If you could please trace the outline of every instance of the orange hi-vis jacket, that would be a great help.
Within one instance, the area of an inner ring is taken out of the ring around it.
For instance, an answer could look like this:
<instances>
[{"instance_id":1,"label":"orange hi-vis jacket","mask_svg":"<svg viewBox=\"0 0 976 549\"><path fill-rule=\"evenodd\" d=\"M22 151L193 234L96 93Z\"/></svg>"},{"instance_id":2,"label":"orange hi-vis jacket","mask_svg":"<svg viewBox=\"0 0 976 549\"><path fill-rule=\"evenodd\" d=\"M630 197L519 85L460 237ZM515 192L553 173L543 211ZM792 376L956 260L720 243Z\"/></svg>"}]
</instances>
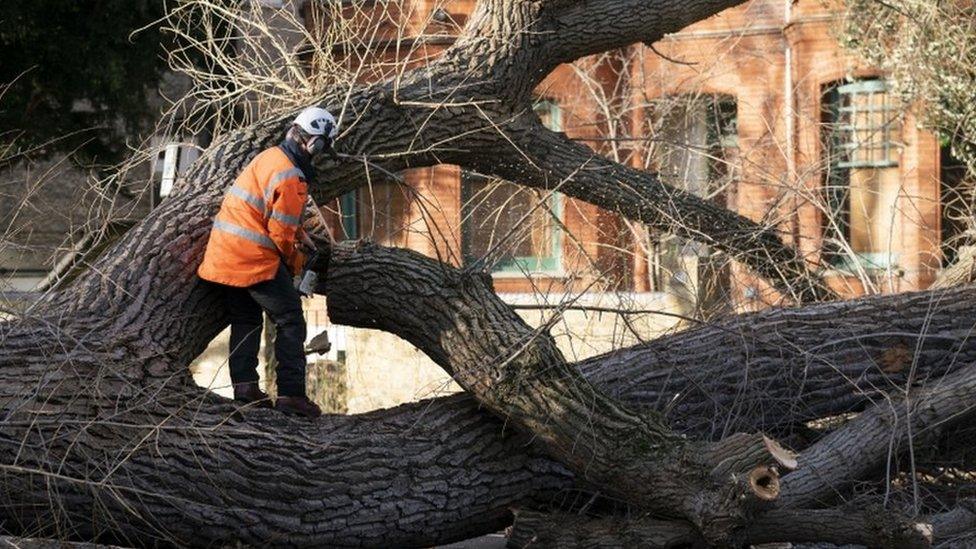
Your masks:
<instances>
[{"instance_id":1,"label":"orange hi-vis jacket","mask_svg":"<svg viewBox=\"0 0 976 549\"><path fill-rule=\"evenodd\" d=\"M197 272L202 279L236 287L245 287L274 278L281 260L285 261L292 274L299 274L305 258L296 245L301 227L308 188L303 173L277 145L260 153L248 164L225 195L211 231L203 261Z\"/></svg>"}]
</instances>

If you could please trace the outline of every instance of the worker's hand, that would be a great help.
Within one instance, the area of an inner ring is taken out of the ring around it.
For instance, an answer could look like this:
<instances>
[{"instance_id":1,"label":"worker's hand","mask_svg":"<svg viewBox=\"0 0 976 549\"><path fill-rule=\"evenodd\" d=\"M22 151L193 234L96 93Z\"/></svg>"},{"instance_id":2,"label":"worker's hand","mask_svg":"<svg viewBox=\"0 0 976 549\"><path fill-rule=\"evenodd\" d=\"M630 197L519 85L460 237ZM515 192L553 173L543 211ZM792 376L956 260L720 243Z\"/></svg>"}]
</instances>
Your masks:
<instances>
[{"instance_id":1,"label":"worker's hand","mask_svg":"<svg viewBox=\"0 0 976 549\"><path fill-rule=\"evenodd\" d=\"M325 249L319 248L318 252L308 257L308 261L306 267L318 272L321 276L327 273L331 258L331 249Z\"/></svg>"},{"instance_id":2,"label":"worker's hand","mask_svg":"<svg viewBox=\"0 0 976 549\"><path fill-rule=\"evenodd\" d=\"M308 254L314 252L317 248L316 244L311 237L305 230L299 232L299 243L303 249L303 253Z\"/></svg>"}]
</instances>

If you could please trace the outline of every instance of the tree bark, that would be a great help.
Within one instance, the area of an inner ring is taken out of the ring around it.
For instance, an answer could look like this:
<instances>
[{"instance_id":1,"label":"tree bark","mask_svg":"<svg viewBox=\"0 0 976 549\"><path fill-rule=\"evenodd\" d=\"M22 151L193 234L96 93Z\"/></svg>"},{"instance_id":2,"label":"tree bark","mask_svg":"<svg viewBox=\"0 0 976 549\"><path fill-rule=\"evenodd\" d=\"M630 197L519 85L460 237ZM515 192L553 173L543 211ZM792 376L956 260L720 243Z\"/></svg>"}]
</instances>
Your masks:
<instances>
[{"instance_id":1,"label":"tree bark","mask_svg":"<svg viewBox=\"0 0 976 549\"><path fill-rule=\"evenodd\" d=\"M550 514L524 510L516 511L507 546L512 549L575 547L599 548L641 547L651 549L666 549L687 546L704 543L692 525L678 521L668 521L645 517L626 519L608 517L598 518L567 514Z\"/></svg>"},{"instance_id":2,"label":"tree bark","mask_svg":"<svg viewBox=\"0 0 976 549\"><path fill-rule=\"evenodd\" d=\"M803 507L837 494L845 485L863 478L886 461L904 453L914 445L924 446L938 437L939 433L956 423L971 418L973 413L972 396L976 390L976 366L967 365L943 379L937 380L929 387L909 392L900 398L895 396L890 400L880 400L875 406L805 450L801 456L798 470L783 478L783 495L778 503L785 507Z\"/></svg>"},{"instance_id":3,"label":"tree bark","mask_svg":"<svg viewBox=\"0 0 976 549\"><path fill-rule=\"evenodd\" d=\"M235 528L236 514L219 517L211 509L220 506L205 500L196 503L181 491L198 492L193 483L212 487L222 505L240 509L233 491L225 491L223 483L263 486L269 479L237 477L240 464L225 456L211 456L214 447L225 448L233 455L252 453L257 440L275 440L286 433L296 442L287 455L308 455L333 442L299 424L277 421L273 416L261 423L262 412L247 413L248 437L237 436L225 421L234 408L202 395L180 371L180 356L193 341L204 345L207 335L186 342L171 338L172 346L150 354L144 347L143 324L130 325L131 331L111 331L107 342L100 335L101 316L94 314L85 322L70 318L35 319L35 326L4 324L5 413L40 403L46 414L20 425L5 415L4 428L10 454L1 462L9 465L7 481L26 482L6 490L11 516L32 516L25 512L46 499L53 478L60 491L89 486L71 500L81 509L93 509L110 494L107 516L130 516L129 508L141 509L140 516L179 517L186 529L168 525L165 533L183 541L194 539L220 540ZM693 407L672 406L669 414L677 420L711 414L702 406L716 406L721 410L736 409L743 395L768 394L770 401L743 408L742 424L759 423L784 394L799 396L799 419L842 411L870 396L852 389L849 399L836 400L836 389L838 376L892 383L904 372L885 373L878 367L886 349L899 342L917 349L916 372L935 376L939 365L952 366L951 357L967 361L974 351L966 336L973 325L972 288L873 298L801 309L783 309L738 317L585 363L583 369L623 400L665 407L672 394L701 390L702 399ZM389 412L392 425L430 425L423 440L471 440L471 448L443 448L431 454L435 444L417 449L413 457L398 454L380 463L429 463L431 455L439 456L437 474L419 468L417 475L443 479L444 516L425 511L420 533L400 526L404 518L392 498L385 514L372 506L352 513L361 525L343 527L349 538L327 530L311 536L292 526L300 543L345 544L353 538L393 544L428 544L493 530L508 521L507 509L532 493L545 500L545 493L573 486L566 470L537 454L526 454L525 438L498 440L501 425L484 414L467 398L438 404L428 403ZM450 269L415 254L378 249L371 258L337 260L330 291L334 306L341 308L339 294L361 295L362 272L355 265L379 264L378 253L422 262L421 272L444 276ZM101 415L84 415L106 406L132 410L136 417L109 415L118 426L99 443L106 448L93 459L90 448L80 455L63 448L54 451L40 441L29 460L21 440L49 441L64 437L87 437ZM413 308L375 300L361 300L364 316L369 306L386 311L392 325L442 364L451 364L436 332L408 319ZM351 419L331 418L322 432L343 432L339 446L346 450L372 438L364 433L396 430L372 424L375 415ZM208 438L189 442L179 430L158 432L174 438L170 441L141 440L173 412L189 408L196 415L184 420ZM159 512L169 501L151 502L142 494L156 491L158 477L144 475L152 467L164 478L189 477L187 484L168 483L172 492L179 493L186 510ZM136 464L137 474L115 475L116 483L91 482L98 472L88 470L90 462L113 464L132 451L124 465ZM301 461L295 464L277 458L268 463L290 471L289 478L316 478L316 471L336 471L334 464ZM151 442L155 447L172 447L175 454L189 453L207 465L207 471L186 470L196 466L177 460L161 470L157 453L143 447ZM71 392L71 407L51 395L36 394L37 374L71 357L71 374L60 369L44 378L46 387ZM186 402L158 409L158 403L130 400L174 385ZM799 372L795 393L775 393L773 379L787 369ZM191 316L190 332L221 329L223 321L211 314ZM98 388L105 364L128 381L106 392ZM412 288L422 298L438 292L437 277L427 281L414 276ZM115 534L132 539L147 535L147 525L127 522ZM256 542L264 534L284 532L282 525L260 524L255 531L240 538ZM181 302L156 303L160 321L181 313ZM687 376L696 363L706 376L724 372L708 387L700 384L704 378ZM181 516L193 512L201 505L206 508L209 527ZM461 422L440 406L462 406L470 417ZM410 440L394 438L375 447L411 448ZM337 486L355 485L363 480L339 475L329 478ZM472 294L475 305L496 297L484 286L482 294ZM252 514L273 516L274 501L256 508ZM342 516L350 511L326 506L321 517ZM220 311L218 304L184 297L186 301ZM81 415L73 421L65 421L61 405ZM139 502L115 500L117 494L139 494ZM273 481L262 491L280 493L279 481ZM917 325L928 311L928 334ZM722 390L726 379L737 379L734 390ZM709 432L721 434L723 430L699 421ZM481 434L473 440L463 435L470 428ZM468 482L472 477L482 479L474 490ZM93 357L86 359L78 351L88 348ZM723 348L723 361L715 358L716 348ZM402 498L414 500L412 487ZM142 484L129 485L130 478L144 480ZM796 358L815 356L823 359L801 361ZM386 481L378 474L376 487ZM831 324L846 330L839 335ZM855 353L849 341L858 341ZM752 357L740 364L737 357ZM72 467L85 470L72 475ZM687 375L684 387L677 382ZM22 386L12 381L23 377ZM703 433L688 427L690 434Z\"/></svg>"},{"instance_id":4,"label":"tree bark","mask_svg":"<svg viewBox=\"0 0 976 549\"><path fill-rule=\"evenodd\" d=\"M961 288L948 291L870 298L852 302L824 304L813 308L776 310L739 317L663 339L640 348L586 362L583 370L597 376L598 383L626 401L665 406L673 393L691 392L700 388L703 399L694 407L671 406L671 416L681 423L681 411L687 410L686 418L711 415L702 406L716 406L722 410L735 409L743 395L768 393L770 401L743 408L742 422L761 424L767 410L783 397L772 391L774 378L788 368L803 374L791 394L802 397L797 409L801 419L846 410L857 402L866 402L869 396L852 389L849 399L838 400L834 391L821 391L819 387L837 389L837 376L891 383L902 372L884 373L878 366L893 334L902 343L917 349L917 371L937 375L937 364L950 365L949 356L967 360L974 351L965 336L973 325L971 288ZM429 476L460 480L444 485L446 501L471 501L463 510L445 504L445 513L457 519L428 515L421 533L405 531L398 525L402 518L393 504L386 514L365 508L354 515L377 531L368 535L368 528L344 526L349 538L325 530L316 536L294 538L311 543L343 544L355 536L381 543L432 543L472 535L499 527L508 520L507 507L522 502L525 495L535 493L544 499L546 490L568 489L572 484L566 470L539 456L526 455L524 438L511 443L497 440L501 425L480 412L470 400L458 399L477 420L459 421L433 404L402 408L393 424L431 426L428 441L439 428L443 440L467 440L456 427L476 428L483 438L472 440L472 449L446 448L434 454L445 456L440 462L457 463L456 472L445 469ZM158 390L161 382L180 372L179 361L168 362L161 360L185 352L185 343L172 338L173 346L154 356L147 355L136 323L134 335L116 330L108 343L93 338L97 331L88 330L75 342L69 339L68 349L90 348L95 357L87 361L91 370L88 376L97 376L106 361L135 381L123 385L130 390L138 383L147 385L143 391ZM52 353L52 341L67 339L55 321L28 328L5 324L4 351L8 353L5 411L28 405L36 378L29 372L39 372L66 359L68 352ZM208 457L212 446L223 447L235 454L250 452L255 442L247 437L224 439L217 427L232 410L231 406L213 404L181 377L177 392L185 393L194 411L206 404L212 423L194 427L215 437L194 449L177 430L171 433L176 452ZM130 426L105 439L106 452L94 462L114 463L119 453L137 450L126 464L142 455L144 460L137 470L146 470L157 456L143 448L138 441L171 411L163 409L153 422L154 415L142 410ZM50 469L42 464L73 464L86 468L91 454L55 453L46 458L46 446L39 443L33 469L20 464L13 470L37 483L34 495L26 501L36 503L44 498L50 484ZM390 320L404 337L428 337L429 343L413 339L438 361L449 365L449 359L434 332L398 313L411 311L412 307L396 307L374 299L361 302L387 312ZM289 433L306 444L289 449L289 455L308 455L326 442L297 424L274 421L257 427L251 424L263 413L255 411L247 415L248 427L259 440L274 440L275 434ZM362 277L351 258L345 262L338 259L332 280L333 306L340 307L336 292L358 296ZM168 534L185 541L196 535L204 539L219 539L231 531L234 517L223 517L223 523L210 514L211 529L190 520L185 531L168 526ZM344 419L332 429L346 434L341 446L353 448L370 430L371 415L353 420ZM208 471L198 471L218 493L225 493L221 483L227 482L215 469L240 467L233 461L219 456L207 459ZM699 385L704 378L690 377L683 387L678 382L682 375L688 376L694 364L704 368L702 376L720 373L737 380L734 390L721 390L727 377L720 376L709 386ZM72 422L31 421L41 440L53 440L52 433L69 432ZM58 378L48 377L50 383L71 383L66 389L84 394L97 387L78 382L87 379L74 374ZM295 478L315 478L315 471L333 470L335 466L299 462L291 474ZM212 315L197 315L191 328L218 330L223 323ZM86 475L73 475L62 469L60 481L70 486L92 484ZM423 297L438 292L437 277L423 285L415 279L413 290ZM432 447L417 450L421 457L391 456L392 463L427 461ZM426 265L421 272L435 272L431 268L447 269L430 260L405 252L390 252L394 256L403 254ZM149 483L126 487L135 494L152 490L158 485L141 473L120 478L148 478ZM183 462L176 462L164 474L168 477L192 475ZM22 453L22 431L7 432L5 439ZM483 478L479 499L472 497L468 481L473 476ZM157 312L161 321L180 312L175 303ZM128 494L125 484L101 483L106 491ZM409 448L409 441L398 438L382 444L392 448ZM19 364L26 383L21 386L10 383ZM57 399L45 400L49 416L60 412ZM122 535L132 538L145 534L145 525L133 531L122 529ZM76 350L70 354L76 372L85 362ZM737 361L737 356L751 357L748 370L744 372ZM917 324L930 311L927 336ZM487 289L475 297L475 304L494 297ZM111 391L112 402L120 402L127 391ZM118 512L124 517L135 503L127 500ZM357 482L340 476L331 479L340 486ZM723 430L699 421L709 432L721 434ZM81 416L78 426L93 422L94 416ZM109 361L101 359L101 343L107 346ZM276 482L267 487L267 493L278 493L280 488ZM261 486L266 480L247 478L251 486ZM148 506L139 514L148 516L159 511ZM359 260L362 265L379 263L375 257ZM322 509L322 516L342 512L335 508ZM829 329L829 324L844 327L843 335ZM721 347L725 360L716 360L714 350ZM86 324L72 320L67 331L75 334L74 326ZM20 349L20 364L8 354ZM278 459L272 462L283 469L292 466ZM28 510L31 506L17 507L12 500L6 508ZM797 357L821 356L818 360L797 361ZM93 315L88 325L97 326L101 317ZM348 426L348 421L362 421L357 430ZM202 302L213 311L220 311L219 305ZM98 409L99 404L89 404L76 409ZM498 453L483 451L484 447L498 446ZM15 425L8 416L4 424L5 430ZM98 498L78 507L88 510ZM233 507L241 505L228 498L224 504ZM256 542L258 534L241 537ZM195 509L190 498L186 504L188 511ZM266 524L262 533L277 531ZM4 491L13 499L16 488ZM18 463L9 455L4 464ZM115 422L124 425L127 420L116 417ZM158 515L171 518L172 510ZM850 341L859 342L854 353ZM98 391L91 398L105 398ZM844 364L843 371L837 373L838 364ZM188 405L173 405L177 411ZM207 338L198 336L199 345ZM703 397L712 392L712 400Z\"/></svg>"},{"instance_id":5,"label":"tree bark","mask_svg":"<svg viewBox=\"0 0 976 549\"><path fill-rule=\"evenodd\" d=\"M894 549L920 549L932 546L931 524L914 521L888 509L869 506L865 508L804 509L771 512L760 516L737 538L737 546L743 547L787 541L861 545ZM648 517L620 518L613 517L593 518L578 515L537 513L518 511L508 546L512 548L584 547L591 548L647 547L657 549L699 546L703 543L696 530L686 523L660 520Z\"/></svg>"},{"instance_id":6,"label":"tree bark","mask_svg":"<svg viewBox=\"0 0 976 549\"><path fill-rule=\"evenodd\" d=\"M221 138L168 197L67 290L49 295L19 321L0 323L0 487L0 516L7 530L130 543L331 545L430 545L494 530L510 521L508 507L544 501L575 485L569 468L588 481L650 509L686 516L708 540L719 542L748 524L763 506L741 490L741 476L770 461L770 447L760 435L731 436L733 419L714 430L700 420L709 406L736 411L743 427L754 431L770 409L791 412L771 422L786 429L807 418L862 406L871 395L832 387L830 377L839 374L869 385L918 380L918 371L937 375L953 365L942 358L973 353L963 333L972 328L972 289L904 296L745 316L586 363L582 371L598 380L595 388L561 356L545 332L531 330L497 299L484 279L405 253L377 251L340 260L330 295L334 315L353 324L385 328L415 343L454 375L490 409L518 427L516 433L464 395L357 416L330 416L315 424L235 405L195 387L185 367L227 323L217 290L194 276L221 195L252 156L279 140L287 115ZM738 2L610 2L590 15L595 28L625 28L611 38L576 34L591 4L553 0L529 3L486 1L452 50L440 60L399 80L362 87L349 98L349 111L356 121L340 142L347 159L322 165L331 182L316 189L320 196L335 196L363 183L363 175L449 161L470 167L485 167L479 155L492 150L511 156L512 139L500 129L514 129L519 143L540 130L536 120L525 118L531 90L552 64L640 37L655 37ZM582 174L580 184L568 179L567 194L613 207L638 220L725 247L763 274L771 258L788 267L773 283L798 289L800 299L822 297L800 259L767 230L713 205L660 185L655 179L612 165L552 134L539 132L538 174L502 157L496 173L550 188L571 168ZM698 357L718 388L726 378L736 380L731 390L697 393L689 362L668 357ZM956 301L926 319L886 312L886 307L907 307L914 314L947 295ZM715 443L689 441L671 430L664 417L682 417L685 432L714 434ZM840 342L823 326L838 314L849 315ZM796 376L785 390L765 386L785 369ZM908 378L898 351L905 347L915 353ZM770 398L747 407L741 396L766 391ZM527 66L534 67L523 84L506 80ZM627 368L648 370L641 380L626 379ZM603 179L583 168L601 165L611 173ZM530 26L502 24L514 14ZM800 397L800 406L785 406L783 396ZM542 456L537 443L567 466ZM677 197L687 214L667 205ZM325 93L323 103L336 106L338 99ZM493 76L481 81L472 66ZM660 8L649 16L636 8ZM714 345L732 341L730 352Z\"/></svg>"},{"instance_id":7,"label":"tree bark","mask_svg":"<svg viewBox=\"0 0 976 549\"><path fill-rule=\"evenodd\" d=\"M263 535L293 535L297 543L341 545L360 539L377 544L432 544L501 528L509 519L507 507L525 503L527 496L547 501L555 491L571 489L573 480L564 468L529 450L527 439L507 431L466 397L438 400L371 415L329 419L316 429L257 410L245 413L245 423L233 414L234 407L194 389L178 361L161 362L185 349L180 341L154 358L143 355L140 338L115 331L116 339L104 343L88 332L72 341L53 323L28 326L4 324L4 414L27 413L23 424L5 414L4 435L5 493L8 520L43 519L28 512L45 502L52 484L61 493L72 493L76 509L104 508L107 517L127 517L113 532L130 540L163 533L183 542L230 539L244 502L224 486L250 485L258 493L282 493L282 499L263 503L245 499L254 521L254 530L236 538L256 543ZM748 315L674 336L624 353L586 362L583 369L623 400L664 407L682 374L694 363L738 379L736 390L722 392L723 376L711 384L716 398L707 405L733 409L742 394L763 394L774 374L792 368L830 387L836 383L833 360L848 359L863 370L846 369L843 375L887 380L875 363L881 345L869 338L913 327L921 311L931 310L934 303L946 303L944 313L929 316L932 333L955 337L972 326L971 289L963 288L949 292L880 297L797 310L784 309ZM375 249L360 252L368 257L338 259L328 285L334 307L342 308L339 293L351 295L365 307L386 311L396 329L444 365L452 360L437 334L410 315L419 301L439 291L436 284L445 267L410 252ZM280 478L301 478L329 484L329 490L346 494L363 480L337 464L355 450L375 457L375 488L359 495L376 504L351 511L342 497L332 506L315 503L321 511L300 525L275 524L278 515L292 513L295 500L311 507L307 492L289 495ZM377 265L382 253L404 263L404 256L426 266L417 273L436 273L432 280L412 276L413 307L360 298L363 273L356 265ZM971 346L919 344L919 368L936 376L935 366L951 355L970 356ZM281 436L291 445L259 456L280 476L271 478L256 472L242 477L240 459ZM114 428L101 427L97 448L49 448L45 441L91 437L105 406ZM51 343L59 340L70 351L72 370L47 373L45 387L71 392L71 400L36 394L37 374L64 362L69 353ZM829 414L837 400L810 381L810 394L798 383L796 394L813 409ZM437 501L442 514L424 508L415 531L403 525L411 519L396 504L400 501ZM855 355L824 326L832 318L866 344ZM107 392L98 388L104 365L132 380ZM394 483L405 463L409 471L405 490L382 500L384 483ZM90 463L114 465L128 455L112 482L101 481ZM735 361L735 353L764 357L760 364L750 365L752 387ZM160 516L167 529L156 532L132 518L130 508L143 517ZM770 403L744 408L743 421L761 421ZM197 315L194 328L219 329L221 322L210 315ZM829 360L805 363L794 360L820 347ZM732 340L728 361L714 360L714 348ZM175 457L160 464L157 448L167 448L174 456L193 455L191 463ZM164 406L152 395L173 393L185 401ZM180 498L178 508L170 498L149 499L162 486ZM157 429L173 412L180 412L170 421L192 426L181 429ZM347 516L342 530L321 529L321 523ZM487 290L473 295L474 305L496 297ZM415 479L426 479L440 491L437 497ZM697 389L701 378L691 377L684 389ZM205 508L206 524L183 516L201 514ZM696 417L703 408L691 405L687 417ZM843 400L834 411L847 410L853 400ZM77 351L87 346L93 356L86 360ZM715 432L707 422L685 421ZM675 406L670 413L680 421L682 408ZM43 409L45 414L26 412L25 407ZM631 375L642 370L650 372L635 379ZM769 392L773 404L782 396ZM831 360L830 345L839 346ZM319 456L299 460L287 456ZM68 422L68 411L79 415ZM906 315L885 314L899 309Z\"/></svg>"},{"instance_id":8,"label":"tree bark","mask_svg":"<svg viewBox=\"0 0 976 549\"><path fill-rule=\"evenodd\" d=\"M957 260L951 265L940 270L935 281L930 288L948 288L961 285L972 284L976 278L976 247L969 245L959 247Z\"/></svg>"},{"instance_id":9,"label":"tree bark","mask_svg":"<svg viewBox=\"0 0 976 549\"><path fill-rule=\"evenodd\" d=\"M586 481L647 509L665 513L679 512L701 529L709 540L719 542L750 515L750 507L761 494L754 486L740 484L735 478L767 463L776 463L776 454L770 451L770 442L760 435L731 437L716 443L694 443L671 431L661 415L646 408L643 414L634 414L591 385L577 368L567 363L551 340L525 324L509 307L497 299L483 299L493 294L488 276L462 276L457 270L421 259L418 253L403 252L402 259L378 249L360 256L355 282L344 283L352 290L335 295L329 304L331 318L342 324L393 331L406 324L422 327L418 332L403 333L407 340L423 348L433 337L450 359L445 367L455 380L490 410L535 437L544 450ZM376 302L418 318L406 321L369 305ZM426 263L426 272L418 268Z\"/></svg>"}]
</instances>

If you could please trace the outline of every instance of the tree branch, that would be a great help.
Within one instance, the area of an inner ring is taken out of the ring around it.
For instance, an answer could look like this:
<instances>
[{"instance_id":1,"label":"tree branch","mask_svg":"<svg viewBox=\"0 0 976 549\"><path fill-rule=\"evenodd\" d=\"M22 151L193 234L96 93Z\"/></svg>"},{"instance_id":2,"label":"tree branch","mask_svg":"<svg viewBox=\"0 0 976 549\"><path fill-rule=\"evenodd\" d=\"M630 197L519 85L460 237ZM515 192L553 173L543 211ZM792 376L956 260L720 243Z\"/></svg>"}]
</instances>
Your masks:
<instances>
[{"instance_id":1,"label":"tree branch","mask_svg":"<svg viewBox=\"0 0 976 549\"><path fill-rule=\"evenodd\" d=\"M797 470L783 478L783 495L778 503L784 507L805 507L836 494L850 483L866 477L870 472L898 454L907 452L914 446L923 447L943 430L971 416L975 407L971 397L976 391L976 366L966 364L941 380L933 380L931 386L888 400L880 400L875 406L805 450L801 456Z\"/></svg>"},{"instance_id":2,"label":"tree branch","mask_svg":"<svg viewBox=\"0 0 976 549\"><path fill-rule=\"evenodd\" d=\"M835 295L807 267L795 250L783 244L775 230L761 226L725 208L663 183L653 174L636 170L602 157L588 147L547 129L534 117L524 116L510 122L503 130L507 139L479 144L479 155L470 157L466 164L482 172L533 187L555 190L664 231L686 237L724 251L755 270L787 295L801 302L828 300Z\"/></svg>"},{"instance_id":3,"label":"tree branch","mask_svg":"<svg viewBox=\"0 0 976 549\"><path fill-rule=\"evenodd\" d=\"M736 546L749 546L769 543L802 542L832 543L842 545L853 544L896 549L919 549L932 546L932 530L930 525L910 519L890 510L869 506L860 508L802 509L771 512L760 516L736 538ZM650 517L591 517L558 513L549 514L534 512L518 511L508 546L517 548L600 547L631 547L635 546L665 549L700 545L703 541L687 523L661 520Z\"/></svg>"}]
</instances>

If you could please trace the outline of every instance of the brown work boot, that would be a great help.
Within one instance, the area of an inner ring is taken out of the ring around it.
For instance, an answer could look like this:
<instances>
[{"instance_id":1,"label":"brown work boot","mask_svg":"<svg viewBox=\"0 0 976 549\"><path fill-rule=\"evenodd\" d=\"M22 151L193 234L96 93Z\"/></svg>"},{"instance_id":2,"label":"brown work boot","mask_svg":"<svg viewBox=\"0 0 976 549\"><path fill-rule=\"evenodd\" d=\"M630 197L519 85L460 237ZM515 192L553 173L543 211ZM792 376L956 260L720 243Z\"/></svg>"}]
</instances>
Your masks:
<instances>
[{"instance_id":1,"label":"brown work boot","mask_svg":"<svg viewBox=\"0 0 976 549\"><path fill-rule=\"evenodd\" d=\"M255 407L272 409L272 405L268 395L261 391L257 382L247 382L234 385L234 400L240 402L247 404L254 404Z\"/></svg>"},{"instance_id":2,"label":"brown work boot","mask_svg":"<svg viewBox=\"0 0 976 549\"><path fill-rule=\"evenodd\" d=\"M299 415L313 419L317 418L322 415L320 408L313 402L305 396L278 396L275 406L276 410L289 415Z\"/></svg>"}]
</instances>

